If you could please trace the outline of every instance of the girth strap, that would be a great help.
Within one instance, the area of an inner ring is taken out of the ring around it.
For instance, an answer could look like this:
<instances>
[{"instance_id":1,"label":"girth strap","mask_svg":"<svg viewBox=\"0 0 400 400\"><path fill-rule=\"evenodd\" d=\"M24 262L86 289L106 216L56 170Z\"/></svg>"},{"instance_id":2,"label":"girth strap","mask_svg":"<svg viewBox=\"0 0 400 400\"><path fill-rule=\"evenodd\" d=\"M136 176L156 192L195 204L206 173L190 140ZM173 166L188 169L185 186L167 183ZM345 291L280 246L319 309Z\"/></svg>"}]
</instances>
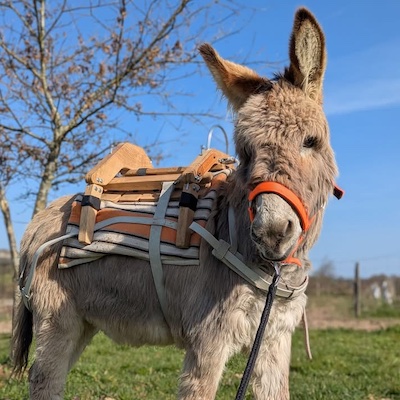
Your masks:
<instances>
[{"instance_id":1,"label":"girth strap","mask_svg":"<svg viewBox=\"0 0 400 400\"><path fill-rule=\"evenodd\" d=\"M149 259L154 282L160 305L167 325L169 325L168 320L168 314L165 288L164 283L164 279L160 249L160 245L161 233L166 212L170 198L175 186L174 186L173 182L165 182L162 184L162 188L150 229L149 246ZM158 220L162 223L157 223Z\"/></svg>"}]
</instances>

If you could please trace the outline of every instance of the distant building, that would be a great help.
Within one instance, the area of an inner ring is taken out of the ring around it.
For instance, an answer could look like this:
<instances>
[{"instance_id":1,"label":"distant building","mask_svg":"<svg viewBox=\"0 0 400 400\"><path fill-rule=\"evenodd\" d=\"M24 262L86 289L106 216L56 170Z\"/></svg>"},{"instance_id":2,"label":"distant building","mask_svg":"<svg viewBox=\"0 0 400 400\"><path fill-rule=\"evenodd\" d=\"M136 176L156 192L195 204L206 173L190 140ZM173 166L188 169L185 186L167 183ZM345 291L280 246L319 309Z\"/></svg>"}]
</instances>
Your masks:
<instances>
[{"instance_id":1,"label":"distant building","mask_svg":"<svg viewBox=\"0 0 400 400\"><path fill-rule=\"evenodd\" d=\"M382 292L381 288L379 284L375 282L371 286L372 293L375 300L381 300L382 298Z\"/></svg>"},{"instance_id":2,"label":"distant building","mask_svg":"<svg viewBox=\"0 0 400 400\"><path fill-rule=\"evenodd\" d=\"M382 296L384 303L391 305L393 304L393 300L395 296L395 287L392 281L384 280L382 283Z\"/></svg>"},{"instance_id":3,"label":"distant building","mask_svg":"<svg viewBox=\"0 0 400 400\"><path fill-rule=\"evenodd\" d=\"M374 282L370 285L370 289L373 297L376 301L386 303L384 304L392 305L396 296L396 289L394 280L390 278L385 278L382 280L378 280Z\"/></svg>"}]
</instances>

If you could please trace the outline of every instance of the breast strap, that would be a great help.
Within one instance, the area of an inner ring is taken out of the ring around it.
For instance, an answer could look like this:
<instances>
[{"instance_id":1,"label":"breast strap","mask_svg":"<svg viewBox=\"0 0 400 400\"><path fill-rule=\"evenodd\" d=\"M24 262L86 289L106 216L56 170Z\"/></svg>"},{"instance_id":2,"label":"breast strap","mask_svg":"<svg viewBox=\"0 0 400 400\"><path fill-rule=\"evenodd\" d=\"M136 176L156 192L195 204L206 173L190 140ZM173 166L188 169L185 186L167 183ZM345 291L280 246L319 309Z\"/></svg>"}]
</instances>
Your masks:
<instances>
[{"instance_id":1,"label":"breast strap","mask_svg":"<svg viewBox=\"0 0 400 400\"><path fill-rule=\"evenodd\" d=\"M261 290L262 292L267 293L272 281L273 277L258 267L253 265L249 268L243 261L243 256L235 250L232 251L231 245L222 239L217 239L208 231L197 223L193 221L189 228L200 235L213 249L212 254L249 283ZM289 298L298 296L306 291L308 283L308 275L300 286L291 286L281 281L279 281L276 293L277 296L288 299ZM235 235L233 211L229 213L229 228L231 240ZM236 239L232 242L237 243Z\"/></svg>"}]
</instances>

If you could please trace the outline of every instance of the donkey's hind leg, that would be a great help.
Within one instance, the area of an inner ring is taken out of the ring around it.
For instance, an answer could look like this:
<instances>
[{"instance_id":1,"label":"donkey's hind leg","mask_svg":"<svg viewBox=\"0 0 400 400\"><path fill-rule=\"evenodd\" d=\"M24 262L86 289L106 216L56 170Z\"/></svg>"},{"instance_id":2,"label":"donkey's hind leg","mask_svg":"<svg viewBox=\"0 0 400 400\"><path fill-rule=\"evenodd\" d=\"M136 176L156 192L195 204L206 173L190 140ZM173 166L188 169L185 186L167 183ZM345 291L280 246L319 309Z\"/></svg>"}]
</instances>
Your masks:
<instances>
[{"instance_id":1,"label":"donkey's hind leg","mask_svg":"<svg viewBox=\"0 0 400 400\"><path fill-rule=\"evenodd\" d=\"M71 355L69 363L69 371L77 361L86 347L91 341L98 331L99 330L92 325L91 325L85 322L84 324L84 328L82 333L76 344L75 350L74 351Z\"/></svg>"},{"instance_id":2,"label":"donkey's hind leg","mask_svg":"<svg viewBox=\"0 0 400 400\"><path fill-rule=\"evenodd\" d=\"M180 382L178 398L181 400L210 400L214 399L217 391L219 382L225 365L229 357L229 349L226 343L219 343L216 345L210 341L200 348L192 348L187 350L184 361L183 371L180 378Z\"/></svg>"},{"instance_id":3,"label":"donkey's hind leg","mask_svg":"<svg viewBox=\"0 0 400 400\"><path fill-rule=\"evenodd\" d=\"M88 330L85 326L82 320L78 319L68 321L60 315L49 315L46 318L36 322L36 351L35 360L30 370L29 376L30 386L30 400L59 400L63 399L63 393L66 380L69 369L79 356L85 346L89 342L88 338L93 336L95 332L92 328Z\"/></svg>"}]
</instances>

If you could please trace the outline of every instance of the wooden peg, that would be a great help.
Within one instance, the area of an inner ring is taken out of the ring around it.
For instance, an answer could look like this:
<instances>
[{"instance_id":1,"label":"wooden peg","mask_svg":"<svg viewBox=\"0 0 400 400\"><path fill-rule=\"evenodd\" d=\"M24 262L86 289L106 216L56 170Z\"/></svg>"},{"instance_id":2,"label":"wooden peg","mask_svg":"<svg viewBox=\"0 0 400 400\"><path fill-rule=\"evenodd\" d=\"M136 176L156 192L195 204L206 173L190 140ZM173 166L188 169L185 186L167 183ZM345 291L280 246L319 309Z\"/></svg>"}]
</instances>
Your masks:
<instances>
[{"instance_id":1,"label":"wooden peg","mask_svg":"<svg viewBox=\"0 0 400 400\"><path fill-rule=\"evenodd\" d=\"M190 245L190 239L191 233L189 227L193 220L194 214L197 206L198 194L200 186L194 183L188 183L183 188L181 197L179 205L180 206L179 211L177 232L176 237L176 246L179 248L188 248Z\"/></svg>"},{"instance_id":2,"label":"wooden peg","mask_svg":"<svg viewBox=\"0 0 400 400\"><path fill-rule=\"evenodd\" d=\"M91 243L93 239L94 229L96 218L97 213L100 208L101 196L103 192L103 188L100 186L95 184L91 184L86 187L86 189L82 199L80 221L78 238L79 242L87 244Z\"/></svg>"}]
</instances>

